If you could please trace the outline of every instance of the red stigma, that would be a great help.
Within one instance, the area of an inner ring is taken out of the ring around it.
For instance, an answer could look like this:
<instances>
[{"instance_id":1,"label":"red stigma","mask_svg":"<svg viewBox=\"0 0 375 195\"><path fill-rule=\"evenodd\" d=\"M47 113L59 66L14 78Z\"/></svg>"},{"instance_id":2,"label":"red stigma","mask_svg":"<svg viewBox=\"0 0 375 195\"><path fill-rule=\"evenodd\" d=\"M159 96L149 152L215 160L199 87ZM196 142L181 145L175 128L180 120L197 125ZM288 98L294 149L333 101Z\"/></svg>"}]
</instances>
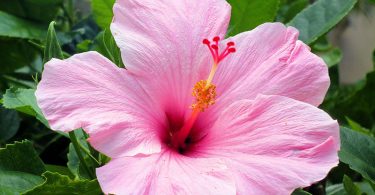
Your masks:
<instances>
[{"instance_id":1,"label":"red stigma","mask_svg":"<svg viewBox=\"0 0 375 195\"><path fill-rule=\"evenodd\" d=\"M212 39L214 43L210 44L212 43L207 39L203 39L203 44L207 45L213 57L214 61L214 63L218 64L226 57L231 53L235 53L236 51L235 47L235 43L231 41L226 44L227 46L226 48L219 53L219 44L220 38L221 37L217 36Z\"/></svg>"},{"instance_id":2,"label":"red stigma","mask_svg":"<svg viewBox=\"0 0 375 195\"><path fill-rule=\"evenodd\" d=\"M203 42L203 44L208 45L210 44L210 41L208 39L204 39Z\"/></svg>"},{"instance_id":3,"label":"red stigma","mask_svg":"<svg viewBox=\"0 0 375 195\"><path fill-rule=\"evenodd\" d=\"M233 53L237 52L236 51L236 49L234 48L230 48L229 47L228 52Z\"/></svg>"},{"instance_id":4,"label":"red stigma","mask_svg":"<svg viewBox=\"0 0 375 195\"><path fill-rule=\"evenodd\" d=\"M231 47L229 46L234 46L236 44L233 42L229 42L228 41L227 46Z\"/></svg>"}]
</instances>

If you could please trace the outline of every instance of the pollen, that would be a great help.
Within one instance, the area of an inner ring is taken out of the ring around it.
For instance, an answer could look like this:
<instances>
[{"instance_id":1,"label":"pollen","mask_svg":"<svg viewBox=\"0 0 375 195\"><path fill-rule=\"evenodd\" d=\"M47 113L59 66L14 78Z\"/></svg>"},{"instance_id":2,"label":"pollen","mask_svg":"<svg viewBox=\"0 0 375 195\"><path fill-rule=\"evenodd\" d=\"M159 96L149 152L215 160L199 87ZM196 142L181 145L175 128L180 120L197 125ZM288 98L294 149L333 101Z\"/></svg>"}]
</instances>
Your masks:
<instances>
[{"instance_id":1,"label":"pollen","mask_svg":"<svg viewBox=\"0 0 375 195\"><path fill-rule=\"evenodd\" d=\"M195 99L196 99L194 104L192 104L191 108L195 110L200 110L198 111L202 112L210 106L214 104L215 103L216 93L216 86L212 84L207 85L207 81L206 80L202 80L198 82L194 86L192 94Z\"/></svg>"}]
</instances>

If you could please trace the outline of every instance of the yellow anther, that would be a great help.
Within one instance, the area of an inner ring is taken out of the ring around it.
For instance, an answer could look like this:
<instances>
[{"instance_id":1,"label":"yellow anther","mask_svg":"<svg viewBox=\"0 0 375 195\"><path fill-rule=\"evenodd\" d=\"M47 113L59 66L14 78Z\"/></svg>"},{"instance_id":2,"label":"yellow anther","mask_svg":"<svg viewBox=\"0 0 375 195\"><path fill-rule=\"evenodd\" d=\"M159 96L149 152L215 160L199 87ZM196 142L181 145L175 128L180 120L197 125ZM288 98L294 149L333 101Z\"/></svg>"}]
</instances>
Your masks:
<instances>
[{"instance_id":1,"label":"yellow anther","mask_svg":"<svg viewBox=\"0 0 375 195\"><path fill-rule=\"evenodd\" d=\"M207 86L207 82L206 80L202 80L198 82L194 86L192 94L195 99L196 99L194 104L192 104L191 108L195 110L200 110L198 111L202 112L211 105L212 105L215 103L216 93L216 86L212 84L208 84L208 88Z\"/></svg>"}]
</instances>

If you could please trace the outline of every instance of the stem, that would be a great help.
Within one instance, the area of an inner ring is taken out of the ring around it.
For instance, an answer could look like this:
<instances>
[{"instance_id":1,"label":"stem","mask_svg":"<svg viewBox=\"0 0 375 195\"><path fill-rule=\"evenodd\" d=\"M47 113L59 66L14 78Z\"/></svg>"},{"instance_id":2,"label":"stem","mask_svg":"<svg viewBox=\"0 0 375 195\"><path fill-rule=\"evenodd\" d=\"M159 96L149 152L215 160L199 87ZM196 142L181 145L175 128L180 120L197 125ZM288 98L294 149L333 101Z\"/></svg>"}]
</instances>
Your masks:
<instances>
[{"instance_id":1,"label":"stem","mask_svg":"<svg viewBox=\"0 0 375 195\"><path fill-rule=\"evenodd\" d=\"M79 142L78 143L79 146L83 151L84 152L92 159L94 163L96 163L97 166L101 165L100 164L98 160L93 156L91 154L89 150Z\"/></svg>"},{"instance_id":2,"label":"stem","mask_svg":"<svg viewBox=\"0 0 375 195\"><path fill-rule=\"evenodd\" d=\"M75 150L79 159L82 164L83 167L87 173L90 177L90 178L94 179L95 177L92 171L91 172L87 165L83 157L79 148L80 148L77 138L74 131L70 131L72 132L69 132L69 136Z\"/></svg>"},{"instance_id":3,"label":"stem","mask_svg":"<svg viewBox=\"0 0 375 195\"><path fill-rule=\"evenodd\" d=\"M93 148L88 142L87 147L88 145L88 149L90 153L91 155L92 153L92 156L96 157L94 158L98 160L99 158L99 152L98 152L94 149ZM87 140L89 138L87 133L86 133L83 131L82 130L84 138Z\"/></svg>"},{"instance_id":4,"label":"stem","mask_svg":"<svg viewBox=\"0 0 375 195\"><path fill-rule=\"evenodd\" d=\"M63 136L60 134L56 134L48 143L44 145L44 147L40 153L41 153L53 143L54 143Z\"/></svg>"}]
</instances>

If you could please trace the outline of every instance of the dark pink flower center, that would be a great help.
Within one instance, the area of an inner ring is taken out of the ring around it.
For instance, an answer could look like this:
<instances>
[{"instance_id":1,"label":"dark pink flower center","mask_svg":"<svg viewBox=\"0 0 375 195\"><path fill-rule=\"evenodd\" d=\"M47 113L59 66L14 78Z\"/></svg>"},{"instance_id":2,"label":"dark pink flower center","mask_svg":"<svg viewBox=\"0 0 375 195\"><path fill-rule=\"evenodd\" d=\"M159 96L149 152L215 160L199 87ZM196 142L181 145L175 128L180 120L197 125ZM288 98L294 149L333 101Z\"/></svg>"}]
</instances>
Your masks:
<instances>
[{"instance_id":1,"label":"dark pink flower center","mask_svg":"<svg viewBox=\"0 0 375 195\"><path fill-rule=\"evenodd\" d=\"M192 137L191 133L194 125L200 113L205 111L209 106L215 104L216 92L216 86L211 83L217 70L219 63L224 59L230 54L236 52L235 46L235 42L228 42L225 49L220 52L219 49L219 45L220 37L217 36L212 39L212 42L207 39L203 39L203 44L207 45L208 48L213 58L213 64L209 75L207 79L199 81L194 86L192 94L194 96L195 100L191 107L193 111L192 112L190 117L186 121L177 123L175 122L170 122L169 137L168 144L175 149L181 153L186 150L189 144L191 144Z\"/></svg>"}]
</instances>

